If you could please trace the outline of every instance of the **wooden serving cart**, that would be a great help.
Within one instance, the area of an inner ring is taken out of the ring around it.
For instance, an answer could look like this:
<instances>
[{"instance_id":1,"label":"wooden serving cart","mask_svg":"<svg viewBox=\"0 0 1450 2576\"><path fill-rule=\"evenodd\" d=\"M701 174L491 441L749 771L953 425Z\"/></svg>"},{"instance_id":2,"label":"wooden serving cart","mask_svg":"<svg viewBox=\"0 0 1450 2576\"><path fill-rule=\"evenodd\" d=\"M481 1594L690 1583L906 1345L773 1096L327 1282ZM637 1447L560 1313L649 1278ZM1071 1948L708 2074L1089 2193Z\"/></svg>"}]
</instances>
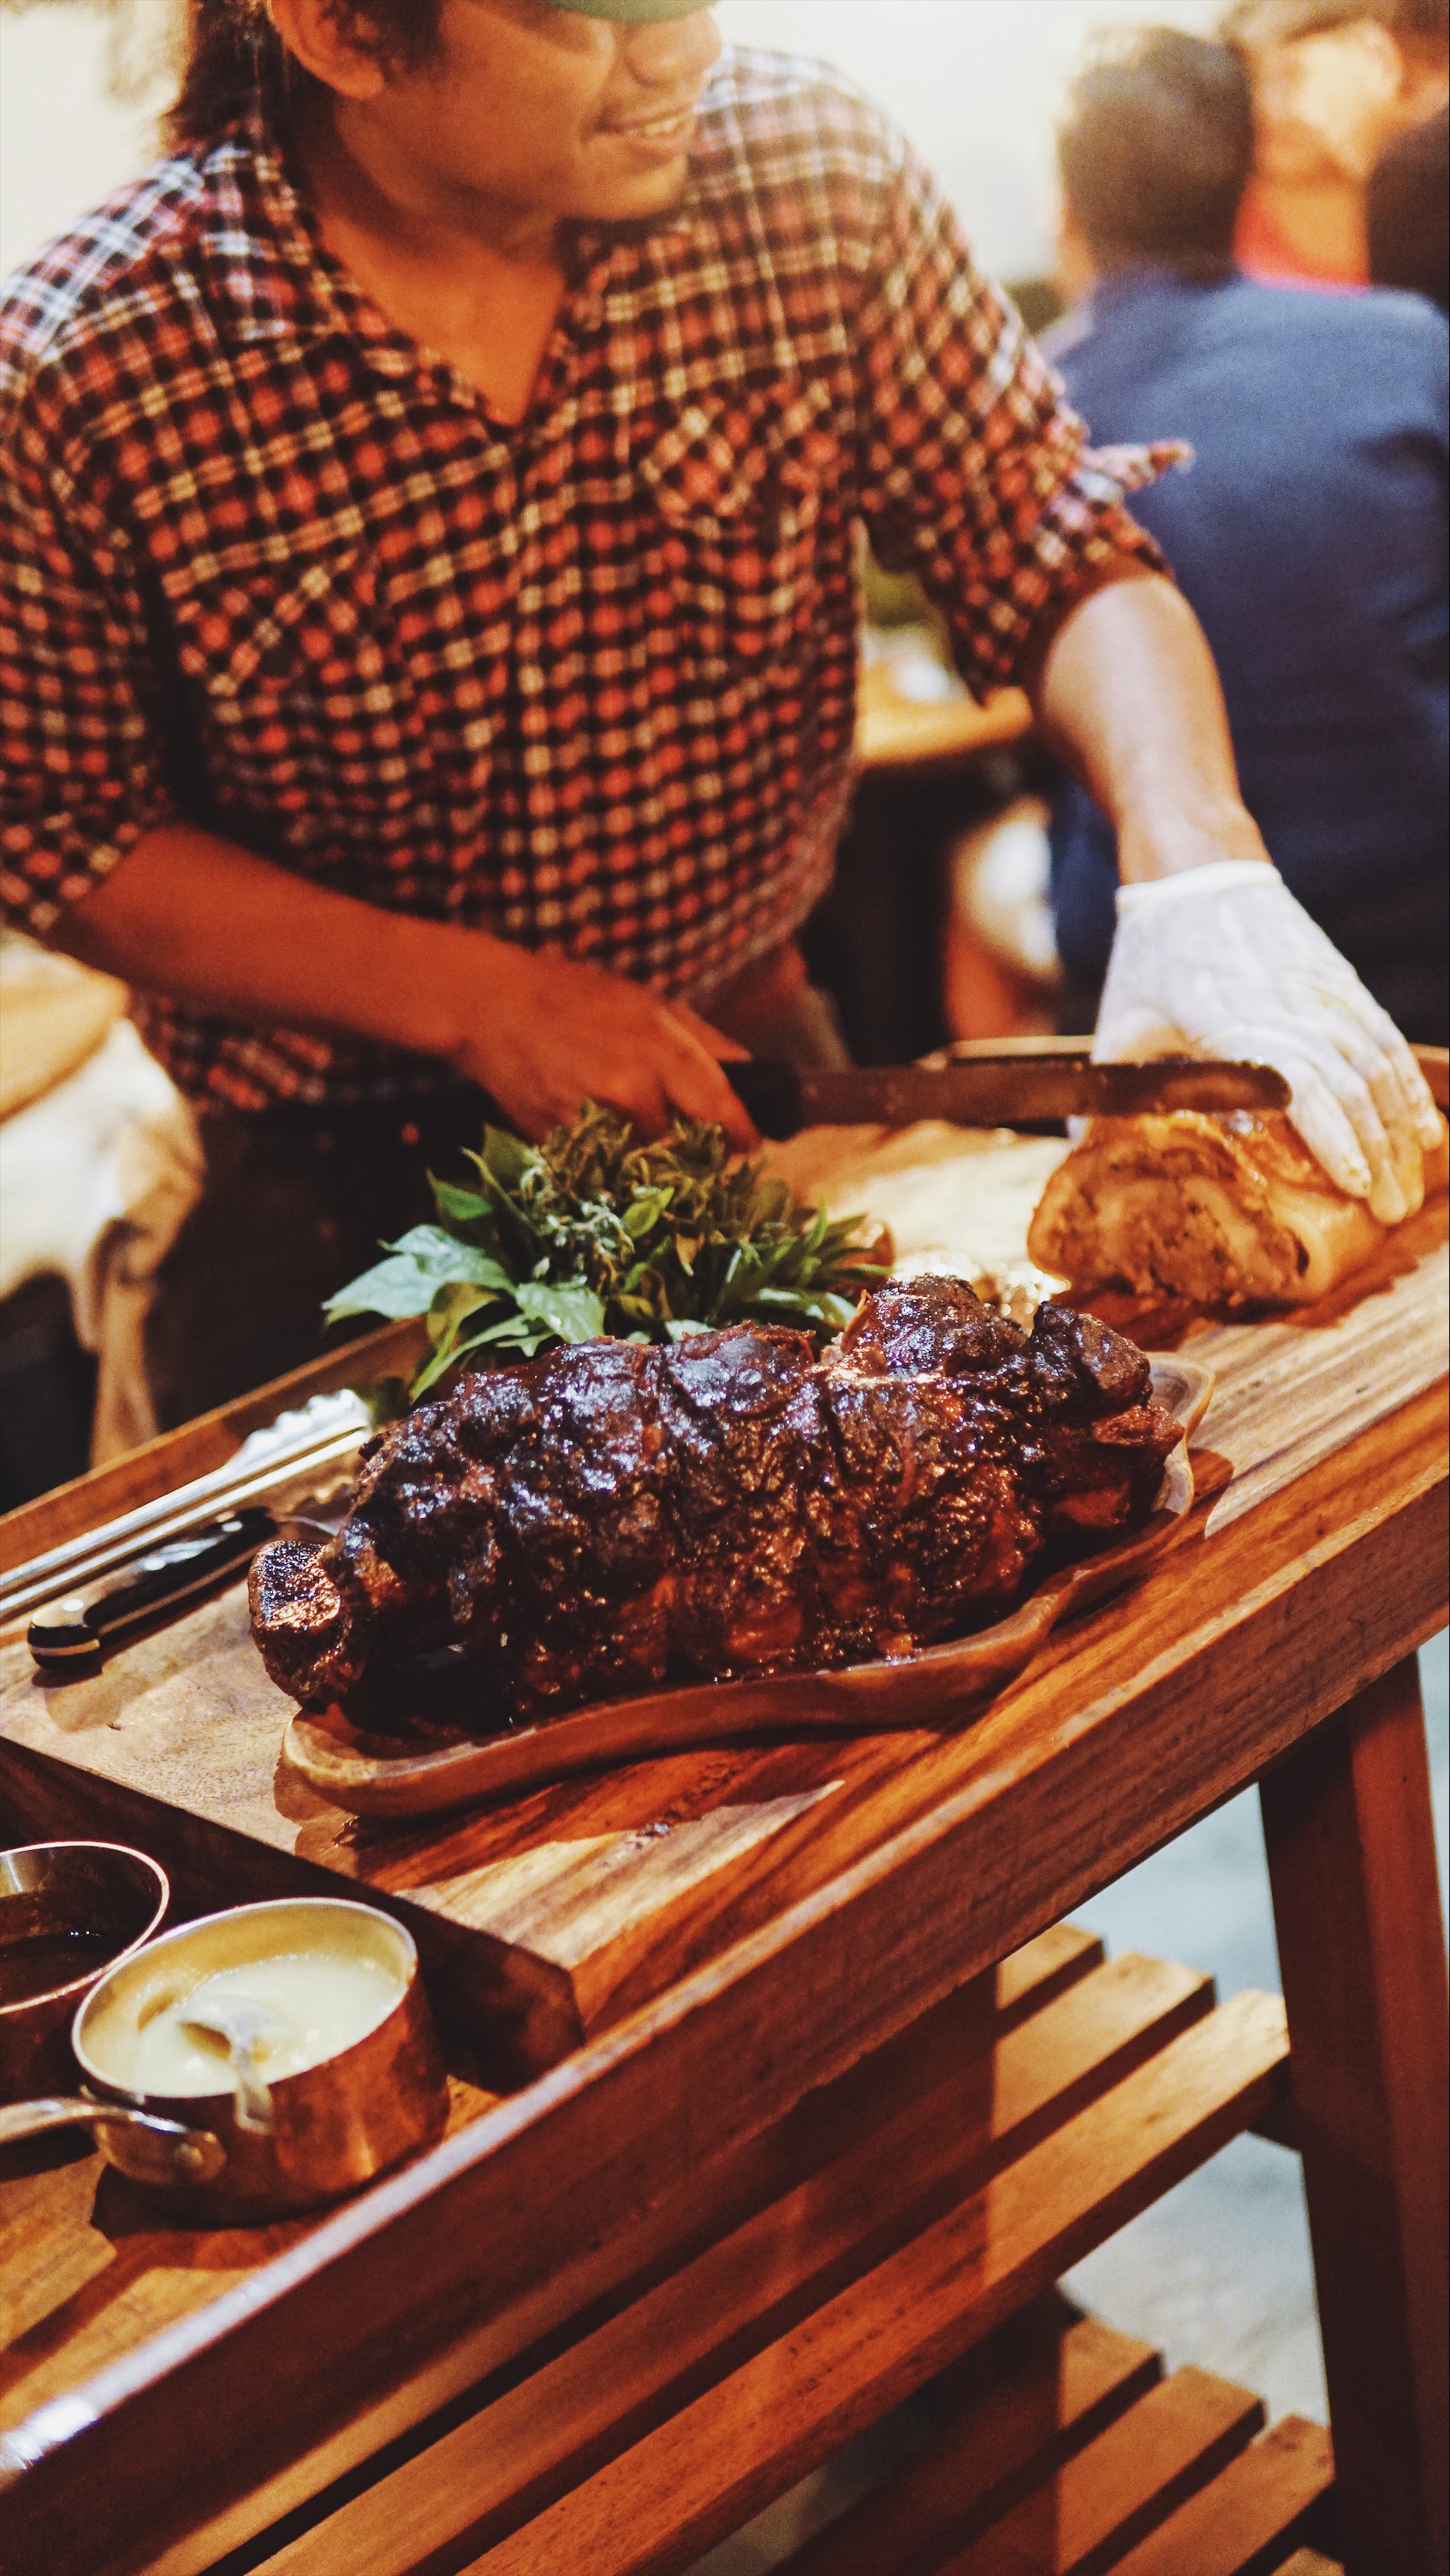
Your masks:
<instances>
[{"instance_id":1,"label":"wooden serving cart","mask_svg":"<svg viewBox=\"0 0 1450 2576\"><path fill-rule=\"evenodd\" d=\"M1382 1267L1321 1311L1198 1337L1219 1378L1187 1537L1137 1588L1056 1632L982 1714L908 1734L763 1741L660 1757L451 1815L375 1824L331 1810L277 1761L288 1706L259 1676L237 1587L114 1653L98 1681L42 1686L17 1644L0 1653L0 1823L11 1841L96 1833L141 1844L172 1872L178 1915L293 1888L365 1893L410 1922L453 2053L453 2121L441 2145L333 2212L259 2232L162 2225L84 2140L12 2150L0 2181L0 2561L9 2576L242 2576L658 2576L681 2569L926 2382L939 2437L792 2561L794 2576L1117 2567L1150 2576L1343 2565L1359 2576L1434 2576L1446 2557L1446 1982L1415 1649L1446 1621L1443 1199L1397 1235ZM1303 2155L1333 2428L1264 2420L1255 2398L1073 2314L1052 2290L1059 2274L1248 2125ZM1251 1781L1260 1786L1285 1993L1225 1999L1189 1967L1104 1955L1069 1910ZM295 1394L382 1368L396 1332L201 1421L0 1524L0 1564L12 1564L219 1460Z\"/></svg>"}]
</instances>

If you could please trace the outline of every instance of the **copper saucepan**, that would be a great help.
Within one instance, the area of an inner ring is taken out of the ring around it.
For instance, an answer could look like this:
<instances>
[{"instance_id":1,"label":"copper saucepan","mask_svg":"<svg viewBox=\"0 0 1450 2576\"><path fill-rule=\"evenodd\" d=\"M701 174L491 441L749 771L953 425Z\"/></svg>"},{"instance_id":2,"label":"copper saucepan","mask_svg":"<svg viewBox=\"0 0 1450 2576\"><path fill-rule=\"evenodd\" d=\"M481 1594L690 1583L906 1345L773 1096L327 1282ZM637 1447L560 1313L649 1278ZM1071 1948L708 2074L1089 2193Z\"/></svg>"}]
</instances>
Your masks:
<instances>
[{"instance_id":1,"label":"copper saucepan","mask_svg":"<svg viewBox=\"0 0 1450 2576\"><path fill-rule=\"evenodd\" d=\"M170 1893L166 1872L148 1855L125 1846L90 1841L34 1844L0 1851L0 2102L14 2101L51 2088L73 2088L77 2076L68 2033L77 2010L99 1978L153 1935L164 1921Z\"/></svg>"},{"instance_id":2,"label":"copper saucepan","mask_svg":"<svg viewBox=\"0 0 1450 2576\"><path fill-rule=\"evenodd\" d=\"M77 2013L70 2040L87 2089L80 2095L33 2100L0 2111L0 2143L78 2122L92 2127L109 2162L177 2214L210 2224L265 2220L312 2208L355 2189L441 2134L447 2118L447 2082L410 1934L388 1915L347 1900L301 1897L241 1907L179 1927L104 1972Z\"/></svg>"}]
</instances>

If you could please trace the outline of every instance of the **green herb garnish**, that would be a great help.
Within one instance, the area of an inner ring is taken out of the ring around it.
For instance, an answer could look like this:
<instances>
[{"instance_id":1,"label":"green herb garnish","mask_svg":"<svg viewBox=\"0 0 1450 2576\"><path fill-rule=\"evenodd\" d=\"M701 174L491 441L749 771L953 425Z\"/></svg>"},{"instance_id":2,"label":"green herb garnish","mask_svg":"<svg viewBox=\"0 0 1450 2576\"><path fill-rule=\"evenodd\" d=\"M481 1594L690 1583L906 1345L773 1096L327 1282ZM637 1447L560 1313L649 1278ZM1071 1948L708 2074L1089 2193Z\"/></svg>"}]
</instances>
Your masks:
<instances>
[{"instance_id":1,"label":"green herb garnish","mask_svg":"<svg viewBox=\"0 0 1450 2576\"><path fill-rule=\"evenodd\" d=\"M430 1177L439 1222L414 1227L373 1267L327 1302L327 1319L371 1313L397 1319L426 1314L431 1347L407 1393L415 1401L453 1366L530 1356L548 1344L584 1341L602 1334L655 1343L744 1320L784 1322L803 1328L819 1343L844 1328L860 1295L886 1275L856 1239L860 1218L829 1222L825 1208L809 1209L759 1163L734 1163L720 1127L677 1120L668 1140L638 1144L628 1120L588 1103L577 1120L534 1149L504 1130L486 1129L476 1187Z\"/></svg>"}]
</instances>

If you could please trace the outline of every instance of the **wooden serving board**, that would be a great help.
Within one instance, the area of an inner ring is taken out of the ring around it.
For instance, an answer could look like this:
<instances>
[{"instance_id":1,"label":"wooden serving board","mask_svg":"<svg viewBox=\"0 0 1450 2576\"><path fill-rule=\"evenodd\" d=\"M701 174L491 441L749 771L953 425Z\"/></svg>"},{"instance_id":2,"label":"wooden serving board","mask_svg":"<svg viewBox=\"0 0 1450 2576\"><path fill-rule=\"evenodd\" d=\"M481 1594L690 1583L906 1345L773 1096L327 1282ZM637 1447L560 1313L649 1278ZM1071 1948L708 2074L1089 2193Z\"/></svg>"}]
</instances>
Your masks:
<instances>
[{"instance_id":1,"label":"wooden serving board","mask_svg":"<svg viewBox=\"0 0 1450 2576\"><path fill-rule=\"evenodd\" d=\"M293 1705L268 1682L250 1637L241 1586L118 1650L98 1677L58 1682L39 1678L22 1643L0 1648L0 1825L12 1842L87 1834L139 1843L167 1866L183 1913L345 1881L402 1915L418 1939L435 2005L469 2040L472 2070L494 2089L516 2086L864 1857L883 1832L928 1811L947 1743L939 1726L865 1736L818 1735L684 1750L525 1790L461 1816L392 1821L350 1817L280 1760ZM1204 1328L1192 1315L1165 1319L1165 1332L1211 1362L1218 1388L1198 1457L1199 1487L1227 1487L1215 1508L1262 1506L1300 1471L1308 1441L1344 1442L1444 1373L1445 1199L1393 1237L1385 1274L1366 1273L1340 1301L1275 1324ZM869 1206L892 1222L905 1267L1000 1267L1018 1259L1052 1144L919 1132L815 1139L823 1188L835 1205ZM58 1498L52 1521L34 1505L0 1536L0 1562L32 1551L82 1525L164 1487L226 1452L220 1417L132 1462ZM1105 1673L1160 1652L1162 1608L1182 1587L1165 1567L1133 1593L1045 1639L999 1709L1064 1660ZM232 1444L280 1403L275 1390L236 1409ZM1302 1391L1310 1378L1325 1394L1311 1432ZM334 1357L316 1383L340 1383L347 1365ZM1201 1544L1206 1516L1201 1505L1190 1528Z\"/></svg>"}]
</instances>

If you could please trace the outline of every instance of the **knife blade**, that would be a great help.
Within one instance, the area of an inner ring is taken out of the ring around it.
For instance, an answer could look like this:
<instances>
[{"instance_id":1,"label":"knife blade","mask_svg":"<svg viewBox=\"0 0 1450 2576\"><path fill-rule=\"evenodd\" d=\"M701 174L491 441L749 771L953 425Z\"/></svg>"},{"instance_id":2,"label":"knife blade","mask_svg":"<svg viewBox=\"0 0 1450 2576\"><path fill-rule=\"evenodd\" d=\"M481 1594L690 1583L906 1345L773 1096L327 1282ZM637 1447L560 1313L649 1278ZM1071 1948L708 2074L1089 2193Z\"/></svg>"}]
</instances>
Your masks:
<instances>
[{"instance_id":1,"label":"knife blade","mask_svg":"<svg viewBox=\"0 0 1450 2576\"><path fill-rule=\"evenodd\" d=\"M1036 1055L1012 1051L929 1065L863 1066L817 1071L757 1058L721 1066L764 1137L781 1140L808 1126L876 1124L899 1128L928 1118L973 1127L1032 1125L1084 1115L1119 1116L1187 1110L1215 1112L1286 1109L1291 1096L1288 1081L1271 1065L1166 1057L1143 1063L1097 1063L1058 1051Z\"/></svg>"}]
</instances>

